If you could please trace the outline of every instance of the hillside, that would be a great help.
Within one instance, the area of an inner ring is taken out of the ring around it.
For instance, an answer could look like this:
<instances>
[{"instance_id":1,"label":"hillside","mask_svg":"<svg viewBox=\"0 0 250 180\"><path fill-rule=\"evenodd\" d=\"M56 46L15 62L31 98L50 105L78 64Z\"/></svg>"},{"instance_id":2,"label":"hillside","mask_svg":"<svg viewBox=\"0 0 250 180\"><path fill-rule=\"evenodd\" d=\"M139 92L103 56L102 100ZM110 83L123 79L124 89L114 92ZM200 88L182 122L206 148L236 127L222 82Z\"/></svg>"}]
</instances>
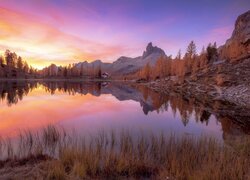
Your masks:
<instances>
[{"instance_id":1,"label":"hillside","mask_svg":"<svg viewBox=\"0 0 250 180\"><path fill-rule=\"evenodd\" d=\"M153 90L166 93L176 92L186 98L193 98L198 102L202 102L206 105L208 110L218 112L226 116L237 117L235 120L239 122L242 126L249 127L250 122L249 120L250 112L250 67L250 30L249 26L250 22L250 10L238 17L235 24L235 28L230 38L223 46L219 48L219 55L218 60L203 67L194 73L185 75L184 77L172 76L156 81L152 81L148 84ZM218 106L218 103L225 104L222 106Z\"/></svg>"}]
</instances>

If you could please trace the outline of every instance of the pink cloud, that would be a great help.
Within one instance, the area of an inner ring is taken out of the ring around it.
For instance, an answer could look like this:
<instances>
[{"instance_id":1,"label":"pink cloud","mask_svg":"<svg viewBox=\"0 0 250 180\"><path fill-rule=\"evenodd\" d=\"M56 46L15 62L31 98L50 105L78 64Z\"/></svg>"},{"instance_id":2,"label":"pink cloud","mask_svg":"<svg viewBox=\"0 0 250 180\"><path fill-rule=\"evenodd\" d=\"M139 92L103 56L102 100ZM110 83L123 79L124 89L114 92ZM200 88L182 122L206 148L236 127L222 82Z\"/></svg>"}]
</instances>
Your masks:
<instances>
[{"instance_id":1,"label":"pink cloud","mask_svg":"<svg viewBox=\"0 0 250 180\"><path fill-rule=\"evenodd\" d=\"M14 51L17 51L17 53L25 56L32 63L38 62L36 59L43 60L45 66L46 65L52 62L57 62L60 64L64 63L67 59L68 63L78 60L91 60L103 58L106 59L116 56L126 50L120 45L116 45L95 41L91 39L86 39L82 37L64 32L43 20L36 17L27 15L27 14L15 11L5 8L0 8L0 25L1 29L0 33L1 39L0 46L3 48L9 48Z\"/></svg>"}]
</instances>

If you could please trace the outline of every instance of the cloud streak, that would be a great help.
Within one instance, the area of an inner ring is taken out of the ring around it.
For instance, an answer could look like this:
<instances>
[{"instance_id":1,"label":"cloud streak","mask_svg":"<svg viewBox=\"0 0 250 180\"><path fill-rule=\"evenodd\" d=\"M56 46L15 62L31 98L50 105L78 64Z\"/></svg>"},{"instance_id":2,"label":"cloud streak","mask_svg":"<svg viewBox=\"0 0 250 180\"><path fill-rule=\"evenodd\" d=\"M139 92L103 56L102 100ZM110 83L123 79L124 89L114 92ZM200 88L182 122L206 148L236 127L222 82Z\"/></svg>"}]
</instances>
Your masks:
<instances>
[{"instance_id":1,"label":"cloud streak","mask_svg":"<svg viewBox=\"0 0 250 180\"><path fill-rule=\"evenodd\" d=\"M63 0L24 0L20 1L14 0L0 1L0 40L1 54L6 48L14 51L24 57L32 65L36 67L41 68L52 63L63 65L85 60L92 61L96 59L100 59L110 63L122 55L131 56L137 56L141 55L147 43L152 41L153 43L162 48L169 54L175 55L179 48L185 51L187 45L191 40L195 40L199 48L211 42L216 41L221 45L229 37L233 28L233 24L237 16L245 11L250 5L247 0L239 0L240 2L235 9L231 8L235 3L233 0L223 0L217 3L216 9L212 6L215 0L200 2L193 1L188 2L158 0L155 2L148 0L123 0L119 1L111 0L106 1L88 0L81 1Z\"/></svg>"},{"instance_id":2,"label":"cloud streak","mask_svg":"<svg viewBox=\"0 0 250 180\"><path fill-rule=\"evenodd\" d=\"M9 9L4 8L0 8L0 25L1 29L0 36L0 45L3 49L5 47L14 51L28 58L31 63L36 65L37 61L42 61L41 65L47 65L52 62L56 62L60 64L65 64L73 62L81 59L92 60L102 58L110 58L125 50L125 48L121 46L117 45L108 45L104 43L95 42L88 39L84 39L80 37L66 33L47 23L23 13L13 11Z\"/></svg>"}]
</instances>

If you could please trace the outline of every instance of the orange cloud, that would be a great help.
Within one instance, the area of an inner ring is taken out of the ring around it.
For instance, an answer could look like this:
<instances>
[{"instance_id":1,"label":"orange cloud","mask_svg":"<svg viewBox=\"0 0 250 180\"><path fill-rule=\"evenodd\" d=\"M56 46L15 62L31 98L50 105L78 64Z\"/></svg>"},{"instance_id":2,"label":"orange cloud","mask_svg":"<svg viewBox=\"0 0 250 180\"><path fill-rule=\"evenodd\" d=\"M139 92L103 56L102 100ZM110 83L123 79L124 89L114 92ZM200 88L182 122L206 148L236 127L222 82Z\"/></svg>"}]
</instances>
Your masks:
<instances>
[{"instance_id":1,"label":"orange cloud","mask_svg":"<svg viewBox=\"0 0 250 180\"><path fill-rule=\"evenodd\" d=\"M27 59L30 64L38 68L40 68L50 64L51 63L55 63L63 65L77 61L82 60L109 59L119 55L125 49L120 46L110 45L100 42L96 42L74 35L61 31L60 27L56 27L48 22L34 16L27 14L0 7L0 40L1 54L5 49L9 49L15 51L20 55Z\"/></svg>"}]
</instances>

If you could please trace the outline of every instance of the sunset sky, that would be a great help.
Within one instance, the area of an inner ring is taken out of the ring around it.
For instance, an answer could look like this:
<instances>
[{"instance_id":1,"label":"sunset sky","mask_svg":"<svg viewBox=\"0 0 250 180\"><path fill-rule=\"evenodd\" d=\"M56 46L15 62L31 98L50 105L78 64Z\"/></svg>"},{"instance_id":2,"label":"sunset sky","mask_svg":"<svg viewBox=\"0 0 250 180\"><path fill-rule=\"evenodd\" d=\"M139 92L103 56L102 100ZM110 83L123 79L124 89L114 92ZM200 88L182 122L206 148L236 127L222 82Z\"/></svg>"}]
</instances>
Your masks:
<instances>
[{"instance_id":1,"label":"sunset sky","mask_svg":"<svg viewBox=\"0 0 250 180\"><path fill-rule=\"evenodd\" d=\"M148 43L152 41L154 45L162 48L169 55L173 53L174 57L179 49L185 50L188 43L193 39L200 50L202 46L215 41L220 45L224 43L231 35L235 21L238 15L250 9L250 5L249 0L182 0L170 1L166 0L58 0L0 0L0 52L3 53L7 49L14 51L25 59L32 65L38 68L54 63L61 65L87 60L92 61L96 59L100 59L106 62L111 62L123 55L130 56L140 56Z\"/></svg>"}]
</instances>

